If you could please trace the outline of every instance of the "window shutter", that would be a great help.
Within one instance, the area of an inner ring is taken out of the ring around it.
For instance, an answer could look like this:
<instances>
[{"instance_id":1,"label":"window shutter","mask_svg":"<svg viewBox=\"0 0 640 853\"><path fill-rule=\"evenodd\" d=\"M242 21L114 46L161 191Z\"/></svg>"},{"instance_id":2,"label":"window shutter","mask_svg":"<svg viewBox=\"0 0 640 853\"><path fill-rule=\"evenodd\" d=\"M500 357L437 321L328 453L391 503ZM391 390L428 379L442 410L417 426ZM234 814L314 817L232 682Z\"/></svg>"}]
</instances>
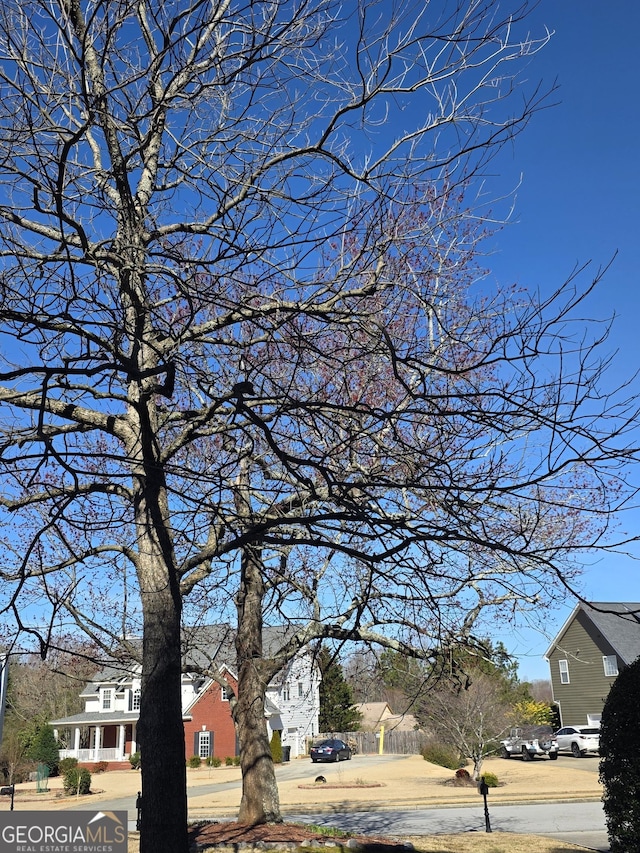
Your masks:
<instances>
[{"instance_id":1,"label":"window shutter","mask_svg":"<svg viewBox=\"0 0 640 853\"><path fill-rule=\"evenodd\" d=\"M194 734L193 749L192 755L199 755L199 738L200 732L196 731Z\"/></svg>"}]
</instances>

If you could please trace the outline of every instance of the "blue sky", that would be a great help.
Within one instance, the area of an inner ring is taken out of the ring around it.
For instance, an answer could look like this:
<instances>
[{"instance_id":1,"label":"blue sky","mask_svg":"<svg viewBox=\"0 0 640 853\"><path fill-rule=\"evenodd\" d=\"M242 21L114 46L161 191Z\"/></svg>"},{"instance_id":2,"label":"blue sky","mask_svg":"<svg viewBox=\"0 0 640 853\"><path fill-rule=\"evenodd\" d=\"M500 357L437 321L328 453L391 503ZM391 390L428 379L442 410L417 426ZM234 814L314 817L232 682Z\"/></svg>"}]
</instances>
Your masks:
<instances>
[{"instance_id":1,"label":"blue sky","mask_svg":"<svg viewBox=\"0 0 640 853\"><path fill-rule=\"evenodd\" d=\"M496 242L497 253L489 260L493 277L505 285L511 281L546 293L563 281L575 266L591 261L593 271L618 256L589 304L589 315L600 318L616 315L610 349L618 349L617 368L611 384L638 369L640 349L640 290L638 283L640 264L640 115L640 64L637 58L637 40L640 29L640 3L618 0L541 0L530 19L532 35L538 35L545 25L556 33L529 68L528 78L558 82L557 105L539 114L511 148L499 160L500 176L512 178L522 173L522 184L517 193L514 223L500 233ZM590 600L640 601L639 564L627 556L597 557L585 570L582 593ZM499 638L519 658L521 678L548 678L548 666L542 657L552 637L572 610L565 606L544 619L544 634L534 630L511 631ZM622 520L623 529L640 534L640 511Z\"/></svg>"}]
</instances>

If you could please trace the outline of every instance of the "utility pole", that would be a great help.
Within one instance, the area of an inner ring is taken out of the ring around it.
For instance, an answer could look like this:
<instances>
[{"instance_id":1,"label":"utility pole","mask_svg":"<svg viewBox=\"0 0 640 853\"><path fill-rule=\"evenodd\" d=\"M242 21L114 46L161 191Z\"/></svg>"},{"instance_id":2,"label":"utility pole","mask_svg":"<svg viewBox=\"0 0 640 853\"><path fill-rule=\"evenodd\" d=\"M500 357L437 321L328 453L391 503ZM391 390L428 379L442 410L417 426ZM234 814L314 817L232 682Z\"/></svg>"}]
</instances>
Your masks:
<instances>
[{"instance_id":1,"label":"utility pole","mask_svg":"<svg viewBox=\"0 0 640 853\"><path fill-rule=\"evenodd\" d=\"M9 658L8 654L0 654L0 745L2 741L3 728L5 712L8 680Z\"/></svg>"}]
</instances>

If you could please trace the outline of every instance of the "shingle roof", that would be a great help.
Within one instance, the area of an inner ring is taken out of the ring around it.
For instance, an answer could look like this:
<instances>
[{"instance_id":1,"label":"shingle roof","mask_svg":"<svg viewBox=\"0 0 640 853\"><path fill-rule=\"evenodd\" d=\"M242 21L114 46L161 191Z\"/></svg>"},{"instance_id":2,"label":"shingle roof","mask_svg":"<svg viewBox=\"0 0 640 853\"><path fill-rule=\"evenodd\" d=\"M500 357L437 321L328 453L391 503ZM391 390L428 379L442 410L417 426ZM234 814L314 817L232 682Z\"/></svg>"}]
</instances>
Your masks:
<instances>
[{"instance_id":1,"label":"shingle roof","mask_svg":"<svg viewBox=\"0 0 640 853\"><path fill-rule=\"evenodd\" d=\"M50 721L50 725L54 726L59 725L72 725L76 723L80 725L89 725L93 723L108 724L117 724L131 722L137 722L139 718L139 711L129 712L120 711L108 712L82 712L71 716Z\"/></svg>"},{"instance_id":2,"label":"shingle roof","mask_svg":"<svg viewBox=\"0 0 640 853\"><path fill-rule=\"evenodd\" d=\"M640 656L640 602L604 602L578 603L560 630L545 654L546 659L551 654L567 627L574 619L578 611L583 611L595 627L610 644L625 664L630 664Z\"/></svg>"},{"instance_id":3,"label":"shingle roof","mask_svg":"<svg viewBox=\"0 0 640 853\"><path fill-rule=\"evenodd\" d=\"M593 602L589 605L583 604L582 608L597 628L610 643L625 663L630 664L640 656L640 602Z\"/></svg>"}]
</instances>

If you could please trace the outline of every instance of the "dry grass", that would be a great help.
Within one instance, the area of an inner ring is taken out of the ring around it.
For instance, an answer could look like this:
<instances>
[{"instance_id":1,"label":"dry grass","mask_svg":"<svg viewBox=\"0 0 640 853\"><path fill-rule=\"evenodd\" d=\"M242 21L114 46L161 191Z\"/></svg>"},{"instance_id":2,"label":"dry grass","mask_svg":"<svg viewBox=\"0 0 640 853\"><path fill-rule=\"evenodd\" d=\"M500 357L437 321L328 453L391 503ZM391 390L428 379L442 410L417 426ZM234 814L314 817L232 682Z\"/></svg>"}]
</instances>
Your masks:
<instances>
[{"instance_id":1,"label":"dry grass","mask_svg":"<svg viewBox=\"0 0 640 853\"><path fill-rule=\"evenodd\" d=\"M568 853L588 850L586 848L536 835L521 835L500 832L494 833L469 832L462 834L414 837L402 839L411 842L418 853ZM128 853L139 853L139 837L137 833L129 833Z\"/></svg>"},{"instance_id":2,"label":"dry grass","mask_svg":"<svg viewBox=\"0 0 640 853\"><path fill-rule=\"evenodd\" d=\"M419 853L569 853L569 851L586 851L587 848L536 835L520 835L509 833L492 833L470 832L462 834L418 837L404 839L411 842Z\"/></svg>"}]
</instances>

